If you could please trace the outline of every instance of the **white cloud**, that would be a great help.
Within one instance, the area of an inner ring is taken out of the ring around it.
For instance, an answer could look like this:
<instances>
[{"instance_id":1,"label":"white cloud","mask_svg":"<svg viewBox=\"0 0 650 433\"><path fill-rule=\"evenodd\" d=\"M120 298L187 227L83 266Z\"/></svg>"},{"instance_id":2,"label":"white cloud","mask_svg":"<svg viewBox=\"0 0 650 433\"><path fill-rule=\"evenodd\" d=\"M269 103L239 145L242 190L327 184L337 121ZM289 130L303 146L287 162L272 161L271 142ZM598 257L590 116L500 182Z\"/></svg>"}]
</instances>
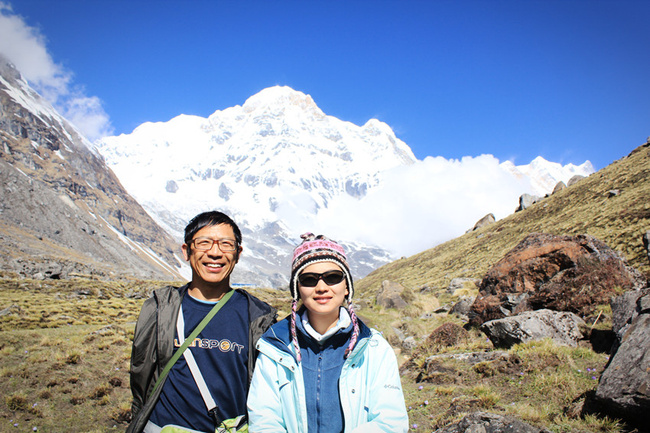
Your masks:
<instances>
[{"instance_id":1,"label":"white cloud","mask_svg":"<svg viewBox=\"0 0 650 433\"><path fill-rule=\"evenodd\" d=\"M381 187L371 190L361 201L345 196L318 214L316 226L321 227L324 232L342 239L354 239L386 248L398 256L414 254L461 235L473 227L478 220L489 213L500 219L512 213L518 204L518 199L522 192L532 190L528 178L518 178L503 168L493 155L482 155L477 157L464 157L460 160L450 160L440 157L428 157L414 165L401 167L385 172Z\"/></svg>"},{"instance_id":2,"label":"white cloud","mask_svg":"<svg viewBox=\"0 0 650 433\"><path fill-rule=\"evenodd\" d=\"M113 132L109 117L103 109L100 98L87 96L81 86L73 85L73 74L54 61L47 50L47 41L39 29L29 26L22 18L14 13L10 4L0 1L0 52L11 61L33 88L54 105L57 110L80 130L91 141L110 134Z\"/></svg>"}]
</instances>

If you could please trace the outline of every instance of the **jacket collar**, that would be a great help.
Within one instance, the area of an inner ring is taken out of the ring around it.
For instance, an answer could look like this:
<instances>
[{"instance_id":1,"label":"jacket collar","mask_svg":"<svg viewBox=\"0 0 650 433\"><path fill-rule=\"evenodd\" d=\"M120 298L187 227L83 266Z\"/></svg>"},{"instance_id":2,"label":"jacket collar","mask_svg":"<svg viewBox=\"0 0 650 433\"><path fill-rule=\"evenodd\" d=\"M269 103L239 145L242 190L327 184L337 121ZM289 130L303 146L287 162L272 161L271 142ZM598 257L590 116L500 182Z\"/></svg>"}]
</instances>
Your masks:
<instances>
[{"instance_id":1,"label":"jacket collar","mask_svg":"<svg viewBox=\"0 0 650 433\"><path fill-rule=\"evenodd\" d=\"M292 339L291 338L291 316L289 315L279 322L275 324L264 334L263 338L273 346L284 352L289 353L294 356ZM362 320L357 317L359 328L359 342L363 339L367 338L371 336L371 330ZM301 314L305 311L305 307L303 305L296 314L296 324L297 332L301 332L306 333L300 319Z\"/></svg>"}]
</instances>

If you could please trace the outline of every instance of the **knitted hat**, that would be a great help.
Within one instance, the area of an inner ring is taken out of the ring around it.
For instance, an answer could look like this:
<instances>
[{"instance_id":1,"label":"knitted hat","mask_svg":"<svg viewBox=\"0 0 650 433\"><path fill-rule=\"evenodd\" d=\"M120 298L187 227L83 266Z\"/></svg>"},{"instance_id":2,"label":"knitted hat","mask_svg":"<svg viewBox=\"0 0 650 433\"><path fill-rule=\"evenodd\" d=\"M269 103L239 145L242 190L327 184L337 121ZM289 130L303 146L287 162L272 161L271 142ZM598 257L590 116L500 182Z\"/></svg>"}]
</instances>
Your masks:
<instances>
[{"instance_id":1,"label":"knitted hat","mask_svg":"<svg viewBox=\"0 0 650 433\"><path fill-rule=\"evenodd\" d=\"M290 282L290 289L293 300L297 300L301 297L298 288L298 277L305 268L312 264L322 262L333 262L339 266L343 272L347 283L348 293L346 300L351 303L354 291L352 279L345 252L342 246L322 235L315 236L311 233L306 233L300 236L304 241L294 250Z\"/></svg>"},{"instance_id":2,"label":"knitted hat","mask_svg":"<svg viewBox=\"0 0 650 433\"><path fill-rule=\"evenodd\" d=\"M298 287L298 277L305 268L314 263L327 262L333 262L339 266L343 272L347 283L348 293L346 299L348 302L348 311L352 320L353 328L351 340L349 345L345 352L345 357L347 357L356 344L359 332L359 328L356 315L352 307L351 301L354 293L353 283L345 252L342 246L322 235L315 236L311 233L306 233L300 236L304 241L294 250L290 282L289 286L293 300L292 304L291 325L291 331L293 343L296 351L298 362L301 359L300 350L297 339L295 320L296 316L297 304L300 297L300 293Z\"/></svg>"}]
</instances>

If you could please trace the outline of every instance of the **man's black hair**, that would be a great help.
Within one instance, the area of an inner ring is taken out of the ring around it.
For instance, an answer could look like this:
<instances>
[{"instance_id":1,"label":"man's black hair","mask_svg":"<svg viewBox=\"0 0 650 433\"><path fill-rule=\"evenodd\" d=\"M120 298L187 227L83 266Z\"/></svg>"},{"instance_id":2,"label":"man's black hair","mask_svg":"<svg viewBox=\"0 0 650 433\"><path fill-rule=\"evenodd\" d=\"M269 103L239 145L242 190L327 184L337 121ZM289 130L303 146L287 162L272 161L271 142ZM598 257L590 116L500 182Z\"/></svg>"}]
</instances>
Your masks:
<instances>
[{"instance_id":1,"label":"man's black hair","mask_svg":"<svg viewBox=\"0 0 650 433\"><path fill-rule=\"evenodd\" d=\"M231 226L235 235L237 246L240 246L242 241L242 235L240 230L236 223L227 215L218 211L208 211L195 216L188 224L185 229L184 242L189 247L194 235L203 228L221 224L226 224Z\"/></svg>"}]
</instances>

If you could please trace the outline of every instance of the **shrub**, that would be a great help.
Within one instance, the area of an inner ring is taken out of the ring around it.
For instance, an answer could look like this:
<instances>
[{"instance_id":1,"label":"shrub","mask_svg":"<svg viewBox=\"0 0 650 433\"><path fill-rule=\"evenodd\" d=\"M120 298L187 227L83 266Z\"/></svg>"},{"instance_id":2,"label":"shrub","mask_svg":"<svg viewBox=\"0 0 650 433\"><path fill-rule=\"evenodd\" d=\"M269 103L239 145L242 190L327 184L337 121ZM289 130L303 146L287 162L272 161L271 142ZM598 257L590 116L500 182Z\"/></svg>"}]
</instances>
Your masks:
<instances>
[{"instance_id":1,"label":"shrub","mask_svg":"<svg viewBox=\"0 0 650 433\"><path fill-rule=\"evenodd\" d=\"M108 385L101 385L96 387L90 396L91 399L93 399L97 400L103 397L108 395L112 390L112 387Z\"/></svg>"},{"instance_id":2,"label":"shrub","mask_svg":"<svg viewBox=\"0 0 650 433\"><path fill-rule=\"evenodd\" d=\"M5 397L5 401L8 407L12 411L23 411L27 410L28 406L27 399L23 394L16 393Z\"/></svg>"},{"instance_id":3,"label":"shrub","mask_svg":"<svg viewBox=\"0 0 650 433\"><path fill-rule=\"evenodd\" d=\"M80 362L81 358L81 354L76 351L72 351L74 352L69 353L66 358L66 363L69 364L77 364Z\"/></svg>"},{"instance_id":4,"label":"shrub","mask_svg":"<svg viewBox=\"0 0 650 433\"><path fill-rule=\"evenodd\" d=\"M70 400L70 403L74 405L79 405L84 403L85 401L85 397L81 396L72 396Z\"/></svg>"}]
</instances>

